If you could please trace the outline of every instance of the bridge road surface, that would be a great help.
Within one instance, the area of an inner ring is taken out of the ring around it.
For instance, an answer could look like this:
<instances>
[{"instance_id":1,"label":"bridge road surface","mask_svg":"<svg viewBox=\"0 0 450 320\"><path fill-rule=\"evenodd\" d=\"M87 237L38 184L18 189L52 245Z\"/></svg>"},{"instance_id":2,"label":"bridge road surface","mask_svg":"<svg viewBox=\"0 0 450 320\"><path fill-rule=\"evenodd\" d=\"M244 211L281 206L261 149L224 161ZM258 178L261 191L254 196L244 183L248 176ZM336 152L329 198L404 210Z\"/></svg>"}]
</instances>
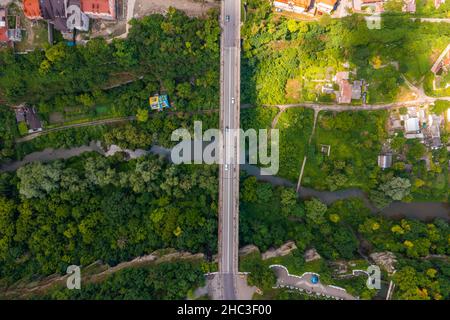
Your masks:
<instances>
[{"instance_id":1,"label":"bridge road surface","mask_svg":"<svg viewBox=\"0 0 450 320\"><path fill-rule=\"evenodd\" d=\"M222 300L233 300L237 299L238 256L239 190L239 135L233 135L234 129L239 129L240 113L240 22L241 7L240 0L223 0L221 7L221 24L222 28L221 41L221 101L220 124L223 135L223 142L221 152L222 161L220 165L219 177L219 283Z\"/></svg>"}]
</instances>

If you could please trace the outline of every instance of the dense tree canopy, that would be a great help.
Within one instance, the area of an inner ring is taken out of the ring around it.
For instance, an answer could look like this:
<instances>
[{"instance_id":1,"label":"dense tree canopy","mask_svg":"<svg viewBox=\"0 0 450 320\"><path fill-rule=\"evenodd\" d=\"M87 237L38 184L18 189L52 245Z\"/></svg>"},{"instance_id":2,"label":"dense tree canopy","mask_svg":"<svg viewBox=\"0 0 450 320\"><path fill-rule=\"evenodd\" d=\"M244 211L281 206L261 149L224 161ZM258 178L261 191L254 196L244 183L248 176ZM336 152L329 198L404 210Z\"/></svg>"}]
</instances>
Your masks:
<instances>
[{"instance_id":1,"label":"dense tree canopy","mask_svg":"<svg viewBox=\"0 0 450 320\"><path fill-rule=\"evenodd\" d=\"M44 296L34 297L39 299L102 300L178 300L187 299L189 292L204 284L204 276L199 262L181 261L171 261L145 267L127 268L107 277L106 279L99 283L89 283L83 286L81 290L56 289Z\"/></svg>"},{"instance_id":2,"label":"dense tree canopy","mask_svg":"<svg viewBox=\"0 0 450 320\"><path fill-rule=\"evenodd\" d=\"M67 162L39 163L26 166L17 171L19 197L9 200L2 198L1 223L3 227L0 235L1 261L0 268L4 277L17 277L34 273L46 274L62 270L66 264L78 264L85 265L99 259L113 264L160 248L171 247L196 252L215 253L216 247L217 184L214 166L194 167L172 166L157 158L151 157L121 163L119 157L105 158L97 155L87 155ZM198 194L194 201L191 194Z\"/></svg>"}]
</instances>

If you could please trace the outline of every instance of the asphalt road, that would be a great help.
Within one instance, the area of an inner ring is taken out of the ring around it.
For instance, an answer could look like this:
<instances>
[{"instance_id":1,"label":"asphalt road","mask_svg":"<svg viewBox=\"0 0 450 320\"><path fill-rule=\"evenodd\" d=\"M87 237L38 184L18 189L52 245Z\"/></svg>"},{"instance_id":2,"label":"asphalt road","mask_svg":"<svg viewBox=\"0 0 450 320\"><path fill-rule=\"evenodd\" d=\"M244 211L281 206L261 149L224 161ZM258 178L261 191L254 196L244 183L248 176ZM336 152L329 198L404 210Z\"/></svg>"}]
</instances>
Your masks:
<instances>
[{"instance_id":1,"label":"asphalt road","mask_svg":"<svg viewBox=\"0 0 450 320\"><path fill-rule=\"evenodd\" d=\"M239 129L239 118L240 108L239 104L240 76L240 1L232 0L223 0L221 10L221 24L222 28L221 43L221 104L220 121L223 139L219 180L219 196L220 200L219 211L219 270L222 298L226 300L235 300L237 296L238 252L239 190L239 151L239 138L233 129Z\"/></svg>"}]
</instances>

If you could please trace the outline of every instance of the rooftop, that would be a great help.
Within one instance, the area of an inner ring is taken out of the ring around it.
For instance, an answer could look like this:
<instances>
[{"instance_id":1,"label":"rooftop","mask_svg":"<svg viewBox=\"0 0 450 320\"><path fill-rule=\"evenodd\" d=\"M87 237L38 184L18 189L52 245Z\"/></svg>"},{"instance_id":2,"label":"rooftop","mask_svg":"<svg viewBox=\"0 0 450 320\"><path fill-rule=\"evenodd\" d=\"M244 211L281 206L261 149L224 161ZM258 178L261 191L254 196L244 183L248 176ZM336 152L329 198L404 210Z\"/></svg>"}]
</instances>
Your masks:
<instances>
[{"instance_id":1,"label":"rooftop","mask_svg":"<svg viewBox=\"0 0 450 320\"><path fill-rule=\"evenodd\" d=\"M384 169L388 168L392 166L392 156L391 154L387 154L385 155L379 155L378 158L378 166Z\"/></svg>"},{"instance_id":2,"label":"rooftop","mask_svg":"<svg viewBox=\"0 0 450 320\"><path fill-rule=\"evenodd\" d=\"M348 80L349 78L349 72L347 71L340 71L342 72L337 72L335 78L335 82L339 84L342 80Z\"/></svg>"},{"instance_id":3,"label":"rooftop","mask_svg":"<svg viewBox=\"0 0 450 320\"><path fill-rule=\"evenodd\" d=\"M340 84L340 92L338 102L341 103L350 103L352 98L352 87L348 81L346 80L342 80Z\"/></svg>"},{"instance_id":4,"label":"rooftop","mask_svg":"<svg viewBox=\"0 0 450 320\"><path fill-rule=\"evenodd\" d=\"M415 118L410 118L405 121L405 131L407 132L411 132L416 133L420 131L419 119L414 117Z\"/></svg>"},{"instance_id":5,"label":"rooftop","mask_svg":"<svg viewBox=\"0 0 450 320\"><path fill-rule=\"evenodd\" d=\"M41 123L34 108L27 108L25 111L25 115L27 123L30 129L31 130L35 131L41 129L42 129Z\"/></svg>"},{"instance_id":6,"label":"rooftop","mask_svg":"<svg viewBox=\"0 0 450 320\"><path fill-rule=\"evenodd\" d=\"M362 83L362 81L361 80L357 80L353 82L352 89L352 99L359 100L357 99L361 99Z\"/></svg>"},{"instance_id":7,"label":"rooftop","mask_svg":"<svg viewBox=\"0 0 450 320\"><path fill-rule=\"evenodd\" d=\"M115 18L115 0L81 0L81 10L87 14L92 15L108 16L109 17Z\"/></svg>"},{"instance_id":8,"label":"rooftop","mask_svg":"<svg viewBox=\"0 0 450 320\"><path fill-rule=\"evenodd\" d=\"M42 18L41 14L40 1L38 0L23 0L23 10L26 17L33 20L36 19Z\"/></svg>"},{"instance_id":9,"label":"rooftop","mask_svg":"<svg viewBox=\"0 0 450 320\"><path fill-rule=\"evenodd\" d=\"M416 1L414 0L404 0L404 2L402 10L404 12L415 13L416 11Z\"/></svg>"},{"instance_id":10,"label":"rooftop","mask_svg":"<svg viewBox=\"0 0 450 320\"><path fill-rule=\"evenodd\" d=\"M7 32L6 17L6 9L4 8L0 8L0 42L8 42L9 40Z\"/></svg>"},{"instance_id":11,"label":"rooftop","mask_svg":"<svg viewBox=\"0 0 450 320\"><path fill-rule=\"evenodd\" d=\"M316 0L316 3L318 3L333 7L334 7L337 2L337 0Z\"/></svg>"},{"instance_id":12,"label":"rooftop","mask_svg":"<svg viewBox=\"0 0 450 320\"><path fill-rule=\"evenodd\" d=\"M151 109L161 111L166 108L170 108L170 104L168 100L168 96L166 95L156 95L149 98L149 104L151 108Z\"/></svg>"}]
</instances>

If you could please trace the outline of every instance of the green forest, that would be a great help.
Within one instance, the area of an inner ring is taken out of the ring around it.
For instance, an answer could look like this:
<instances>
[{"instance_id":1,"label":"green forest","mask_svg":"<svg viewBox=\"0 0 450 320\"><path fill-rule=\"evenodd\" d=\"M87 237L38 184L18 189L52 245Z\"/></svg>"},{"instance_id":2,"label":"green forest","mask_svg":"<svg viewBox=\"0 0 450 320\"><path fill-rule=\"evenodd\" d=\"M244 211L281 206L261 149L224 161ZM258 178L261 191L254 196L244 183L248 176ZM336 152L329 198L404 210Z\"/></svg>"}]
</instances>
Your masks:
<instances>
[{"instance_id":1,"label":"green forest","mask_svg":"<svg viewBox=\"0 0 450 320\"><path fill-rule=\"evenodd\" d=\"M100 259L111 266L160 249L169 248L204 254L208 262L217 251L217 169L212 166L174 166L155 156L125 161L118 155L108 158L93 154L85 154L79 157L44 164L38 163L22 167L15 173L0 174L0 254L1 288L22 278L31 280L55 273L63 273L69 264L86 266ZM429 257L433 255L448 255L449 225L441 219L426 223L415 220L391 220L372 214L359 199L341 200L328 206L317 199L300 200L293 189L259 182L253 177L243 176L240 190L240 246L254 244L262 251L278 246L289 240L295 240L299 253L283 262L293 273L310 268L324 275L324 281L336 284L330 265L334 260L361 260L360 249L366 253L388 250L396 254L401 268L395 276L401 284L414 275L415 285L405 286L398 294L400 298L411 297L420 287L422 298L449 298L449 289L446 285L449 279L448 264ZM166 266L149 271L135 270L123 272L99 284L88 285L83 293L53 292L46 298L71 299L132 298L147 290L145 297L153 299L178 298L200 283L199 269L189 276L192 265L175 267ZM265 263L243 264L241 270L252 272L251 281L265 291L273 282L273 275L264 268ZM178 269L187 270L178 274L174 273L174 279L180 279L181 291L176 296L177 283L161 289L157 273ZM321 267L304 263L302 252L311 247L316 248L324 260ZM351 291L363 295L361 282L341 282ZM143 279L149 279L134 289L124 284L125 279ZM414 261L413 274L402 261ZM423 295L425 287L428 293Z\"/></svg>"},{"instance_id":2,"label":"green forest","mask_svg":"<svg viewBox=\"0 0 450 320\"><path fill-rule=\"evenodd\" d=\"M250 281L269 294L273 293L271 289L274 283L273 273L268 270L269 264L284 264L292 274L300 275L306 271L319 273L325 283L343 286L350 292L363 298L369 298L375 293L365 290L364 282L359 280L346 282L335 278L330 266L333 262L341 260L350 261L363 259L362 254L367 255L372 252L389 251L394 253L398 260L398 270L394 277L395 281L406 284L403 290L399 290L397 298L406 299L419 296L423 299L448 299L450 292L449 282L450 270L448 263L442 256L448 255L449 251L448 240L449 226L446 221L437 219L430 223L407 219L393 220L371 213L360 199L339 200L328 206L317 199L299 201L293 189L281 187L274 187L266 183L257 182L254 177L246 177L242 183L240 214L242 229L240 233L242 244L251 243L256 245L262 252L274 245L279 246L287 240L294 240L298 248L291 255L262 261L257 257L246 257L241 260L241 270L250 272ZM319 263L305 263L303 253L307 248L315 247L322 257ZM433 255L442 255L433 259ZM363 265L369 263L363 260Z\"/></svg>"},{"instance_id":3,"label":"green forest","mask_svg":"<svg viewBox=\"0 0 450 320\"><path fill-rule=\"evenodd\" d=\"M28 103L37 106L41 116L49 126L54 125L52 119L64 117L68 122L110 116L134 115L139 108L149 108L148 97L158 93L167 93L175 110L198 110L218 108L219 98L219 28L217 18L217 12L213 11L204 19L190 18L181 11L171 9L166 16L155 14L139 20L133 20L131 29L127 39L115 39L110 45L102 38L91 39L85 46L68 47L64 42L22 55L15 55L12 50L0 50L0 95L8 104L15 105L22 103Z\"/></svg>"},{"instance_id":4,"label":"green forest","mask_svg":"<svg viewBox=\"0 0 450 320\"><path fill-rule=\"evenodd\" d=\"M450 26L413 22L399 15L385 15L383 31L367 29L364 19L354 16L343 19L322 18L318 23L290 20L272 14L267 0L250 0L243 29L242 78L242 128L275 128L280 130L280 176L296 184L304 156L308 157L302 184L318 190L362 189L376 207L383 208L392 202L417 200L448 201L448 153L445 149L433 151L432 170L425 170L424 145L398 135L391 144L405 159L384 172L377 165L377 157L386 138L387 111L319 112L313 133L314 111L307 108L289 108L282 111L272 105L303 102L331 102L333 98L322 94L313 80L329 79L348 62L355 78L369 81L368 103L394 101L400 94L404 76L413 82L429 76L430 58L440 52L450 40ZM219 120L219 36L218 11L212 11L204 18L192 18L172 8L165 16L156 14L132 22L129 38L109 43L101 39L93 39L84 46L69 47L62 43L23 55L16 55L10 50L0 51L0 142L0 164L22 159L28 154L48 148L69 148L100 141L105 148L112 144L131 149L149 149L153 144L172 148L171 134L177 127L192 130L194 121L202 120L204 129L217 127ZM19 280L31 282L55 273L64 274L69 264L87 266L99 260L111 266L162 249L203 253L207 264L214 266L213 256L217 253L218 203L218 167L205 165L175 165L155 155L129 160L121 152L109 158L93 152L65 160L28 164L13 172L0 172L0 294ZM316 198L300 199L294 189L262 182L241 171L240 189L239 246L254 245L262 252L294 240L298 249L287 256L266 260L255 254L241 259L240 271L250 272L249 282L264 291L260 298L287 299L311 299L307 296L273 289L275 277L268 267L271 263L283 263L294 275L308 271L320 273L324 283L339 285L363 299L372 299L376 292L365 290L363 277L348 282L335 277L332 264L338 261L356 261L357 266L367 267L366 256L373 252L390 251L397 256L397 273L392 276L382 273L385 280L393 279L398 286L394 299L450 299L450 268L446 257L449 253L449 223L441 219L425 222L409 219L389 219L371 211L361 199L339 200L327 205ZM35 299L184 299L204 283L205 265L190 261L172 261L154 265L122 270L99 282L86 284L83 291L51 290ZM10 106L21 103L36 105L46 127L55 128L62 124L83 122L87 120L136 115L136 121L54 131L22 143L14 143L20 135ZM170 112L148 113L148 97L157 93L167 93L173 108ZM303 252L314 247L322 257L321 262L305 263ZM322 150L322 145L332 146L328 157ZM404 170L406 165L414 167L409 173Z\"/></svg>"},{"instance_id":5,"label":"green forest","mask_svg":"<svg viewBox=\"0 0 450 320\"><path fill-rule=\"evenodd\" d=\"M48 294L41 296L34 296L33 299L80 300L183 300L193 293L191 292L204 284L204 273L199 262L195 261L172 261L144 267L132 267L121 270L109 276L101 282L89 283L81 288L83 290L71 290L58 288L51 290Z\"/></svg>"}]
</instances>

